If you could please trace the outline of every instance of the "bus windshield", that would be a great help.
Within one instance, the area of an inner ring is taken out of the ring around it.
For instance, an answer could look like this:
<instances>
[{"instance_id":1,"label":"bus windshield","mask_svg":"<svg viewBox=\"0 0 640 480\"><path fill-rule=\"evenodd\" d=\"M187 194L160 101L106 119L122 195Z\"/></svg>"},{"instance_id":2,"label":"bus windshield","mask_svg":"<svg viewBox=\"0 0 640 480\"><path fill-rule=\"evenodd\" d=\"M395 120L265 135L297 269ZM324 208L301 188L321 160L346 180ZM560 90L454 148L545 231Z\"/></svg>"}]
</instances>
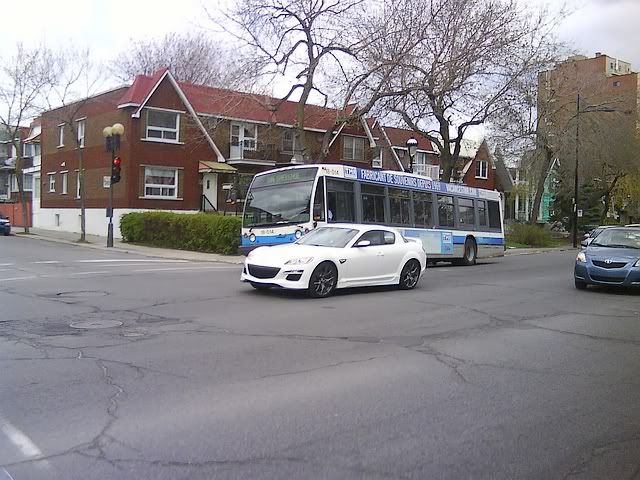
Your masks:
<instances>
[{"instance_id":1,"label":"bus windshield","mask_svg":"<svg viewBox=\"0 0 640 480\"><path fill-rule=\"evenodd\" d=\"M243 221L243 227L263 227L293 223L304 223L310 221L310 205L314 180L317 172L317 168L303 168L276 172L256 177L247 195Z\"/></svg>"}]
</instances>

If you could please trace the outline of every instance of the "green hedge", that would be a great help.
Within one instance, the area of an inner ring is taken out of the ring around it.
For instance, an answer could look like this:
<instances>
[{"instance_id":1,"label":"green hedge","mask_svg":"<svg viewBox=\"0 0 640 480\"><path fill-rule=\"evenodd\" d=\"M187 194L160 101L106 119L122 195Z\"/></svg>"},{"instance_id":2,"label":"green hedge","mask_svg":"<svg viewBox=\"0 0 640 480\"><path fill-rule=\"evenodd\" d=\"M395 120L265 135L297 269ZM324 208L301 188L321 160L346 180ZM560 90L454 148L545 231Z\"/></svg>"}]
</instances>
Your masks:
<instances>
[{"instance_id":1,"label":"green hedge","mask_svg":"<svg viewBox=\"0 0 640 480\"><path fill-rule=\"evenodd\" d=\"M528 224L514 224L511 228L511 232L508 236L508 240L515 243L535 247L547 247L555 245L551 233L540 226Z\"/></svg>"},{"instance_id":2,"label":"green hedge","mask_svg":"<svg viewBox=\"0 0 640 480\"><path fill-rule=\"evenodd\" d=\"M241 222L240 217L211 214L184 214L158 211L156 212L138 212L126 214L121 217L120 226L122 237L125 242L135 243L159 247L225 254L233 254L237 252L240 238Z\"/></svg>"}]
</instances>

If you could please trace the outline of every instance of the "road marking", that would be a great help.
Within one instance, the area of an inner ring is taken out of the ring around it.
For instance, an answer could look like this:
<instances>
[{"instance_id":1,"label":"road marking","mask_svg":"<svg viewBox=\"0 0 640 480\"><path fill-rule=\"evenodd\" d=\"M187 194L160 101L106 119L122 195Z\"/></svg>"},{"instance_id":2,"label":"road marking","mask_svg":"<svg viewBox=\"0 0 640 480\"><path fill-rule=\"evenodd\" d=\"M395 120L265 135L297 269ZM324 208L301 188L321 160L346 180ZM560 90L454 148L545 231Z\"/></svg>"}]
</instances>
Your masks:
<instances>
[{"instance_id":1,"label":"road marking","mask_svg":"<svg viewBox=\"0 0 640 480\"><path fill-rule=\"evenodd\" d=\"M72 275L87 275L102 274L106 274L113 273L110 271L90 271L88 272L74 272L69 274Z\"/></svg>"},{"instance_id":2,"label":"road marking","mask_svg":"<svg viewBox=\"0 0 640 480\"><path fill-rule=\"evenodd\" d=\"M235 269L239 269L239 265L238 267L186 267L162 268L148 269L144 269L132 270L136 273L149 272L175 271L182 271L205 270L212 270Z\"/></svg>"},{"instance_id":3,"label":"road marking","mask_svg":"<svg viewBox=\"0 0 640 480\"><path fill-rule=\"evenodd\" d=\"M0 282L5 281L11 281L24 280L38 278L34 275L30 276L16 277L4 278L0 278Z\"/></svg>"},{"instance_id":4,"label":"road marking","mask_svg":"<svg viewBox=\"0 0 640 480\"><path fill-rule=\"evenodd\" d=\"M39 261L31 262L34 264L57 264L62 263L61 261L51 260L49 261Z\"/></svg>"},{"instance_id":5,"label":"road marking","mask_svg":"<svg viewBox=\"0 0 640 480\"><path fill-rule=\"evenodd\" d=\"M9 480L14 480L13 478L6 469L6 468L3 467L1 471L0 469L0 473L3 473L4 475L5 476L0 476L0 478L5 478Z\"/></svg>"},{"instance_id":6,"label":"road marking","mask_svg":"<svg viewBox=\"0 0 640 480\"><path fill-rule=\"evenodd\" d=\"M89 260L76 260L75 263L138 263L189 263L189 260L168 260L146 259L93 259Z\"/></svg>"},{"instance_id":7,"label":"road marking","mask_svg":"<svg viewBox=\"0 0 640 480\"><path fill-rule=\"evenodd\" d=\"M0 269L0 272L5 271L12 271L15 269L3 268L5 269Z\"/></svg>"},{"instance_id":8,"label":"road marking","mask_svg":"<svg viewBox=\"0 0 640 480\"><path fill-rule=\"evenodd\" d=\"M42 456L42 451L33 443L29 437L6 420L0 417L0 429L5 435L22 453L27 458Z\"/></svg>"},{"instance_id":9,"label":"road marking","mask_svg":"<svg viewBox=\"0 0 640 480\"><path fill-rule=\"evenodd\" d=\"M7 266L12 266L15 264L11 263L0 263L0 266L4 267Z\"/></svg>"}]
</instances>

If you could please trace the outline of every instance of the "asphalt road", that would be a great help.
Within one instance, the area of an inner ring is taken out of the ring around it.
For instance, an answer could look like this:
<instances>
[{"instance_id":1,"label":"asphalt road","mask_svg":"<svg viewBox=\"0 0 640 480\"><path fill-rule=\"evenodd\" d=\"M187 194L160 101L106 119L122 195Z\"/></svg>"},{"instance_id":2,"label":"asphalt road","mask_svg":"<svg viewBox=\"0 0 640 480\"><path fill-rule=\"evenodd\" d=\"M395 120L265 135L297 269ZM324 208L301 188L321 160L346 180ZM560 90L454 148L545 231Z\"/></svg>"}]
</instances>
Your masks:
<instances>
[{"instance_id":1,"label":"asphalt road","mask_svg":"<svg viewBox=\"0 0 640 480\"><path fill-rule=\"evenodd\" d=\"M571 275L574 252L507 257L472 267L437 267L429 269L416 290L374 289L347 291L328 299L311 300L295 294L257 292L239 282L239 265L168 261L10 237L0 239L0 480L174 479L639 479L640 471L640 293L605 290L575 291Z\"/></svg>"}]
</instances>

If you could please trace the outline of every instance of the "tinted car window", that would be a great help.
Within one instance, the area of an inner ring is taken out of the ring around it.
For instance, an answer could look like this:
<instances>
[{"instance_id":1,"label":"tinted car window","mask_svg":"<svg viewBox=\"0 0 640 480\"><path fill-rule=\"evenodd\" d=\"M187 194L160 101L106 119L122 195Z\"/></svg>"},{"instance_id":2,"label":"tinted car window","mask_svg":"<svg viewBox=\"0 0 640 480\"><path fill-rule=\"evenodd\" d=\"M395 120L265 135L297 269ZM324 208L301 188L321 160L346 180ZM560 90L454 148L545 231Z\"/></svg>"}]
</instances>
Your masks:
<instances>
[{"instance_id":1,"label":"tinted car window","mask_svg":"<svg viewBox=\"0 0 640 480\"><path fill-rule=\"evenodd\" d=\"M395 235L393 232L385 231L383 234L385 244L394 244L395 242Z\"/></svg>"},{"instance_id":2,"label":"tinted car window","mask_svg":"<svg viewBox=\"0 0 640 480\"><path fill-rule=\"evenodd\" d=\"M372 246L379 245L383 245L385 241L384 236L384 232L379 230L373 230L363 234L358 240L358 242L366 240L370 241Z\"/></svg>"}]
</instances>

